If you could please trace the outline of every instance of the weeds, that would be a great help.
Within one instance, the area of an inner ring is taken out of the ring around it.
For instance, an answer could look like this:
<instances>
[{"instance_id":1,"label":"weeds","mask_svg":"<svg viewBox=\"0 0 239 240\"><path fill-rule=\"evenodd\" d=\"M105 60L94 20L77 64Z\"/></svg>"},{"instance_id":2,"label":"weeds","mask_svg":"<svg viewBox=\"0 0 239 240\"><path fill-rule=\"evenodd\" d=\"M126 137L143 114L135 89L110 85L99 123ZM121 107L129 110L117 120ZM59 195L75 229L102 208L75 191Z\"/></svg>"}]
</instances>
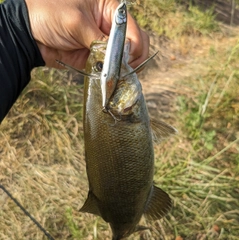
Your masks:
<instances>
[{"instance_id":1,"label":"weeds","mask_svg":"<svg viewBox=\"0 0 239 240\"><path fill-rule=\"evenodd\" d=\"M177 150L177 154L169 157L175 159L177 170L170 176L171 172L167 171L170 177L169 179L173 189L168 190L176 196L175 205L170 221L171 225L174 222L177 233L185 239L236 239L239 232L238 223L239 223L238 200L237 195L239 191L238 184L238 164L239 142L238 116L237 111L231 107L231 102L235 103L239 101L238 96L238 75L237 71L238 59L238 42L226 55L216 54L216 58L221 60L222 65L215 64L211 70L203 75L198 76L198 81L194 81L195 87L191 84L193 79L185 81L192 89L192 95L180 96L178 100L179 106L179 117L181 120L181 134L185 136L185 140L181 140L182 152ZM167 182L168 175L164 175L165 186L170 185ZM200 81L200 85L195 83Z\"/></svg>"},{"instance_id":2,"label":"weeds","mask_svg":"<svg viewBox=\"0 0 239 240\"><path fill-rule=\"evenodd\" d=\"M140 1L139 5L132 5L131 10L138 23L143 27L150 31L165 35L170 38L177 38L182 35L209 35L213 32L220 30L218 23L215 19L215 15L213 13L213 9L209 9L205 11L201 10L199 7L190 5L187 9L182 5L178 3L174 0L167 1L163 0L150 0L148 1Z\"/></svg>"},{"instance_id":3,"label":"weeds","mask_svg":"<svg viewBox=\"0 0 239 240\"><path fill-rule=\"evenodd\" d=\"M191 34L189 35L195 34L193 35L198 34L207 35L219 30L219 28L218 24L215 20L215 16L213 13L213 9L208 9L205 11L200 10L199 7L192 6L190 5L189 9L188 7L188 11L184 16L182 26L182 31L181 29L182 34Z\"/></svg>"}]
</instances>

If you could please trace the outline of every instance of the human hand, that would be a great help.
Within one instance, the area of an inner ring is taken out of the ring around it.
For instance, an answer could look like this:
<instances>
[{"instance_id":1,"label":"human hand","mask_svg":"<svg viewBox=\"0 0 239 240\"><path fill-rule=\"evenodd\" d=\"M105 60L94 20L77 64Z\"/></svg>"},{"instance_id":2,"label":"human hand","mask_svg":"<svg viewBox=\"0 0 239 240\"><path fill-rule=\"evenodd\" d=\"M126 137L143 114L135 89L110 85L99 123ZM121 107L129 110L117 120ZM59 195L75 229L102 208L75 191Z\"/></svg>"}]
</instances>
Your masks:
<instances>
[{"instance_id":1,"label":"human hand","mask_svg":"<svg viewBox=\"0 0 239 240\"><path fill-rule=\"evenodd\" d=\"M89 52L90 45L93 40L102 40L104 37L109 35L115 10L119 4L117 0L43 0L39 1L33 0L25 0L28 10L32 34L37 43L43 58L47 66L59 68L60 66L54 61L57 59L79 69L84 68ZM149 49L149 39L147 34L142 30L138 26L130 15L128 14L126 37L131 41L130 58L129 63L134 69L148 57Z\"/></svg>"}]
</instances>

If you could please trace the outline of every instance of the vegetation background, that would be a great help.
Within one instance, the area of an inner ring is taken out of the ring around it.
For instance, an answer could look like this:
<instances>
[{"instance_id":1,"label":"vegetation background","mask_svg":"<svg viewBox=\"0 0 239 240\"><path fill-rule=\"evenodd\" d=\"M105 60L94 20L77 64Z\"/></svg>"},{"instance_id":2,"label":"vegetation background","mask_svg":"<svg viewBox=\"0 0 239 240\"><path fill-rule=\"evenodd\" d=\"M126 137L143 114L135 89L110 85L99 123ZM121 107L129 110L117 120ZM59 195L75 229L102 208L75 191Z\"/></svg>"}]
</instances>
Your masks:
<instances>
[{"instance_id":1,"label":"vegetation background","mask_svg":"<svg viewBox=\"0 0 239 240\"><path fill-rule=\"evenodd\" d=\"M239 27L235 25L230 25L217 21L216 9L221 1L212 1L215 5L203 5L201 1L194 1L196 5L189 1L163 0L138 0L128 8L139 24L149 32L152 41L151 52L159 49L160 53L138 77L142 82L150 114L170 123L178 129L179 135L155 146L155 183L170 194L174 202L173 209L164 219L152 222L142 219L142 224L150 227L151 231L146 231L132 235L129 240L137 239L174 240L238 239L239 233L239 72L239 43L238 39ZM13 195L44 227L56 239L96 239L103 240L112 238L109 227L101 218L78 212L87 197L88 186L85 169L82 122L82 80L75 74L44 67L32 71L32 80L0 126L0 184L7 188ZM7 195L0 188L0 240L33 240L47 239L44 235ZM238 1L222 1L228 4L229 13L225 11L226 19L231 23L231 2L234 2L234 10L238 12Z\"/></svg>"}]
</instances>

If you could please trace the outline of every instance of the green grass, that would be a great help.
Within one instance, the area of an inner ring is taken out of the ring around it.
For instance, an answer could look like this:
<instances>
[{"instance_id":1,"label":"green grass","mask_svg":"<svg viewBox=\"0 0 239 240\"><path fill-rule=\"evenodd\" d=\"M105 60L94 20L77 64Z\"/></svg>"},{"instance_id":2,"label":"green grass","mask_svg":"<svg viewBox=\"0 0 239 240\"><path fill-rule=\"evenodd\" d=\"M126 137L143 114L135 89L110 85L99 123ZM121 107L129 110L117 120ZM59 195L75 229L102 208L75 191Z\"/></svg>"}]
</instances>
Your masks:
<instances>
[{"instance_id":1,"label":"green grass","mask_svg":"<svg viewBox=\"0 0 239 240\"><path fill-rule=\"evenodd\" d=\"M167 153L167 142L165 149L167 162L163 170L161 165L163 158L159 159L159 175L164 172L163 180L168 187L168 191L174 196L175 206L171 216L168 218L167 227L171 225L171 230L186 239L237 239L239 232L239 204L238 199L239 187L238 183L239 179L239 130L238 107L239 100L238 96L239 82L238 68L239 44L237 41L234 46L229 46L222 52L216 53L215 58L206 60L211 66L208 71L198 76L185 80L184 84L191 88L191 93L186 96L179 96L178 102L179 112L178 119L180 123L180 142L174 143L173 150Z\"/></svg>"},{"instance_id":2,"label":"green grass","mask_svg":"<svg viewBox=\"0 0 239 240\"><path fill-rule=\"evenodd\" d=\"M198 8L190 6L188 10L172 1L141 1L141 6L135 5L130 6L138 11L137 20L146 28L155 33L167 36L175 45L167 45L168 49L172 46L173 50L180 53L187 61L186 70L191 68L196 62L202 71L190 74L176 83L176 97L171 99L175 107L171 113L175 117L171 122L179 130L179 134L174 138L155 146L155 183L172 196L174 204L172 211L162 220L153 222L142 219L141 224L149 226L152 230L132 235L128 240L139 239L172 240L180 237L187 240L202 239L220 239L231 240L238 239L239 233L239 120L239 71L239 43L234 32L238 32L238 28L227 30L214 20L211 10L205 13L200 12ZM33 70L31 82L23 92L0 127L0 181L37 220L57 239L98 239L102 240L111 239L109 227L101 218L78 212L87 197L88 186L85 170L82 119L83 88L67 72L44 68ZM0 189L0 239L46 239L43 234ZM143 16L141 8L145 10Z\"/></svg>"},{"instance_id":3,"label":"green grass","mask_svg":"<svg viewBox=\"0 0 239 240\"><path fill-rule=\"evenodd\" d=\"M171 38L177 38L182 35L208 35L214 32L219 30L218 24L215 20L215 16L213 13L213 9L209 9L205 11L201 11L199 7L190 5L189 8L186 9L183 5L177 4L175 0L165 1L167 0L150 0L146 1L140 1L140 5L132 5L130 9L133 15L139 24L146 29L154 32L160 35L164 35Z\"/></svg>"}]
</instances>

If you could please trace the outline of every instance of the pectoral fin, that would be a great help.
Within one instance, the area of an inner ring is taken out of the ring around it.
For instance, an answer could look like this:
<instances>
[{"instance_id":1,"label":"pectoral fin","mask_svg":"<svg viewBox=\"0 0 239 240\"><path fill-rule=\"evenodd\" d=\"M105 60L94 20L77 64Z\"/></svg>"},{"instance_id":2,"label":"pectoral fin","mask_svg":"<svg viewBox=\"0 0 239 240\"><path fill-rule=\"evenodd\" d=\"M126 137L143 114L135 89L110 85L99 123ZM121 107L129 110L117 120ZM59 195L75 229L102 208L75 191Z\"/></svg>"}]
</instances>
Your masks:
<instances>
[{"instance_id":1,"label":"pectoral fin","mask_svg":"<svg viewBox=\"0 0 239 240\"><path fill-rule=\"evenodd\" d=\"M159 120L158 120L151 118L150 121L150 125L152 130L152 134L154 142L158 143L167 138L173 135L177 134L177 130L175 128L168 124Z\"/></svg>"},{"instance_id":2,"label":"pectoral fin","mask_svg":"<svg viewBox=\"0 0 239 240\"><path fill-rule=\"evenodd\" d=\"M161 218L166 215L171 208L172 206L172 202L168 194L161 189L155 186L153 186L151 191L149 200L145 210L144 214L147 219L156 220L160 219Z\"/></svg>"},{"instance_id":3,"label":"pectoral fin","mask_svg":"<svg viewBox=\"0 0 239 240\"><path fill-rule=\"evenodd\" d=\"M80 210L78 211L82 212L85 212L100 216L101 216L101 214L99 210L97 198L95 196L91 191L89 191L88 196L84 204Z\"/></svg>"}]
</instances>

